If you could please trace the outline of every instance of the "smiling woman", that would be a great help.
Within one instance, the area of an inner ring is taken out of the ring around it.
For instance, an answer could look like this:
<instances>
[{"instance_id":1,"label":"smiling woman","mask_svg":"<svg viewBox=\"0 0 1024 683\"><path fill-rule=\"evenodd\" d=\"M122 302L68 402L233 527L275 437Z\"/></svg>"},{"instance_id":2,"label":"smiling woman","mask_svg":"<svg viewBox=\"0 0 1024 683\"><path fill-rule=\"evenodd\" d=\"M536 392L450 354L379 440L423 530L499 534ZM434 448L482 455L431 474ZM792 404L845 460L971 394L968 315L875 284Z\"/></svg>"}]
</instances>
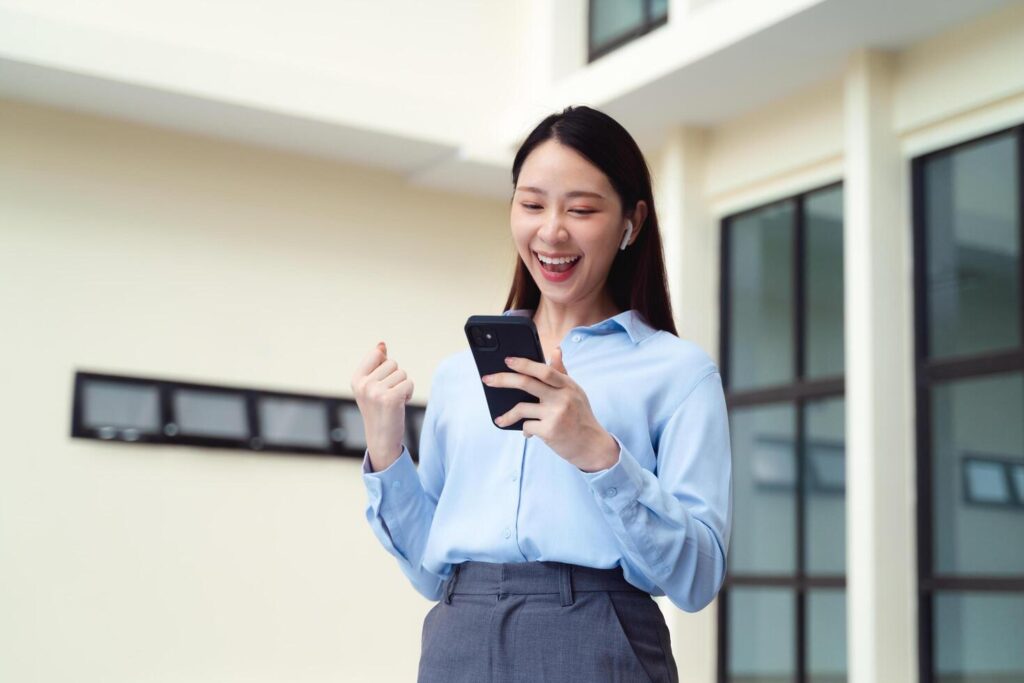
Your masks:
<instances>
[{"instance_id":1,"label":"smiling woman","mask_svg":"<svg viewBox=\"0 0 1024 683\"><path fill-rule=\"evenodd\" d=\"M567 328L634 308L656 328L676 334L668 298L660 234L654 204L648 167L634 140L620 124L602 112L583 106L570 108L541 122L520 147L512 166L513 193L510 208L510 225L519 257L506 308L534 308L539 335L554 345ZM561 257L577 258L569 267L550 266L544 262ZM641 282L634 278L638 270L644 274Z\"/></svg>"},{"instance_id":2,"label":"smiling woman","mask_svg":"<svg viewBox=\"0 0 1024 683\"><path fill-rule=\"evenodd\" d=\"M420 593L437 602L423 621L419 683L495 681L679 681L666 621L652 595L666 595L677 607L694 613L710 603L723 583L731 524L731 458L725 401L717 366L701 348L676 336L667 290L661 244L647 164L629 133L609 116L588 107L571 107L542 121L518 150L512 169L511 235L517 254L516 271L504 314L532 317L548 363L508 357L508 371L479 377L470 349L445 358L435 372L421 432L418 469L386 424L399 435L407 377L379 351L369 355L352 382L366 414L369 447L362 472L370 500L365 515L377 537ZM520 402L491 423L479 380L491 387L518 388L540 399ZM497 428L522 420L522 432Z\"/></svg>"}]
</instances>

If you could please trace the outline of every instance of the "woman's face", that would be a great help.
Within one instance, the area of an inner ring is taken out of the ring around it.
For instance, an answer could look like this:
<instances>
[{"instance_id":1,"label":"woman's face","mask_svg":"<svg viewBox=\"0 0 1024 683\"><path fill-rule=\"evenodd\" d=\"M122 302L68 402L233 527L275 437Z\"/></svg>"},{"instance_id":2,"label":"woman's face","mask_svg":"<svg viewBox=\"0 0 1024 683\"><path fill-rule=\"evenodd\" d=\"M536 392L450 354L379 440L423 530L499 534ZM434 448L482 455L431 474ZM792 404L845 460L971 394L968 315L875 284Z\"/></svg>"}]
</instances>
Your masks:
<instances>
[{"instance_id":1,"label":"woman's face","mask_svg":"<svg viewBox=\"0 0 1024 683\"><path fill-rule=\"evenodd\" d=\"M625 226L620 199L603 172L577 152L552 138L534 148L522 165L513 197L510 218L512 235L520 256L529 269L543 296L554 302L565 304L586 300L604 288L608 272L622 239ZM540 262L538 256L579 257L567 272L553 273Z\"/></svg>"}]
</instances>

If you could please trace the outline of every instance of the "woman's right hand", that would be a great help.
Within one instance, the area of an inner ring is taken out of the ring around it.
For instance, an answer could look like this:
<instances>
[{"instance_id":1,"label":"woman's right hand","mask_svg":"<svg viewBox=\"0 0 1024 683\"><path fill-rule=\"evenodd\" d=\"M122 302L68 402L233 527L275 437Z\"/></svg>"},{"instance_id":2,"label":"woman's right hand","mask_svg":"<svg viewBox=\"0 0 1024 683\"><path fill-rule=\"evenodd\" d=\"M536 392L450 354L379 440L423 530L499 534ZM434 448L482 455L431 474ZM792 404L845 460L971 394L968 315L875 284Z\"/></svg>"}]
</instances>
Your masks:
<instances>
[{"instance_id":1,"label":"woman's right hand","mask_svg":"<svg viewBox=\"0 0 1024 683\"><path fill-rule=\"evenodd\" d=\"M371 465L375 472L385 469L401 456L403 440L405 436L405 405L412 397L413 383L395 361L387 358L387 349L384 342L380 342L361 362L351 379L351 387L364 422L364 428Z\"/></svg>"}]
</instances>

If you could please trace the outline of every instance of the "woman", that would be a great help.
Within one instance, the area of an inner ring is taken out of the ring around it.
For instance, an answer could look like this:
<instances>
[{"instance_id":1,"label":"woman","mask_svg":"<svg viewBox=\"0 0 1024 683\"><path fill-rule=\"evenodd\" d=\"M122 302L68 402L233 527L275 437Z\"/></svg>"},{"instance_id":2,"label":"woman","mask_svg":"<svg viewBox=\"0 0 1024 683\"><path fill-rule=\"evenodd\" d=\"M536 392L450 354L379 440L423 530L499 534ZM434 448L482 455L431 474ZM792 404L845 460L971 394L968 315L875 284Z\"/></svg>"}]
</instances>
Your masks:
<instances>
[{"instance_id":1,"label":"woman","mask_svg":"<svg viewBox=\"0 0 1024 683\"><path fill-rule=\"evenodd\" d=\"M493 427L470 349L446 357L435 371L421 433L418 469L404 444L404 408L414 384L387 354L383 342L362 360L351 381L368 439L362 470L370 501L365 514L374 532L419 592L437 603L423 621L419 682L500 681L678 681L667 626L653 595L665 595L682 610L699 611L713 599L724 579L731 522L731 459L726 409L718 367L701 348L676 336L666 287L663 257L648 168L636 143L622 126L603 113L581 105L547 117L529 135L514 158L510 224L519 259L504 315L532 315L548 364L510 358L508 371L482 378L491 387L518 387L540 398L538 403L520 403L495 421L501 426L525 418L522 433Z\"/></svg>"}]
</instances>

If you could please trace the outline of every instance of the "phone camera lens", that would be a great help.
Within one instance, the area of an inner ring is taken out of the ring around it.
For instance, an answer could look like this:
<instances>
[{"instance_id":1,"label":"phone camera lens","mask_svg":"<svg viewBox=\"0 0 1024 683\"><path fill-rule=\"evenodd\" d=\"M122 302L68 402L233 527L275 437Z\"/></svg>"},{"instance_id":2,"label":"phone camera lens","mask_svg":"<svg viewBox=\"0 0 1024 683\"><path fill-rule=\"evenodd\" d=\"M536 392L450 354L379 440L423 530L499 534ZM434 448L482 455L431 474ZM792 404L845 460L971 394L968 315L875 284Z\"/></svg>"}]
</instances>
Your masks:
<instances>
[{"instance_id":1,"label":"phone camera lens","mask_svg":"<svg viewBox=\"0 0 1024 683\"><path fill-rule=\"evenodd\" d=\"M473 326L469 328L472 344L481 349L492 349L497 347L497 336L494 331L485 327L477 326Z\"/></svg>"}]
</instances>

